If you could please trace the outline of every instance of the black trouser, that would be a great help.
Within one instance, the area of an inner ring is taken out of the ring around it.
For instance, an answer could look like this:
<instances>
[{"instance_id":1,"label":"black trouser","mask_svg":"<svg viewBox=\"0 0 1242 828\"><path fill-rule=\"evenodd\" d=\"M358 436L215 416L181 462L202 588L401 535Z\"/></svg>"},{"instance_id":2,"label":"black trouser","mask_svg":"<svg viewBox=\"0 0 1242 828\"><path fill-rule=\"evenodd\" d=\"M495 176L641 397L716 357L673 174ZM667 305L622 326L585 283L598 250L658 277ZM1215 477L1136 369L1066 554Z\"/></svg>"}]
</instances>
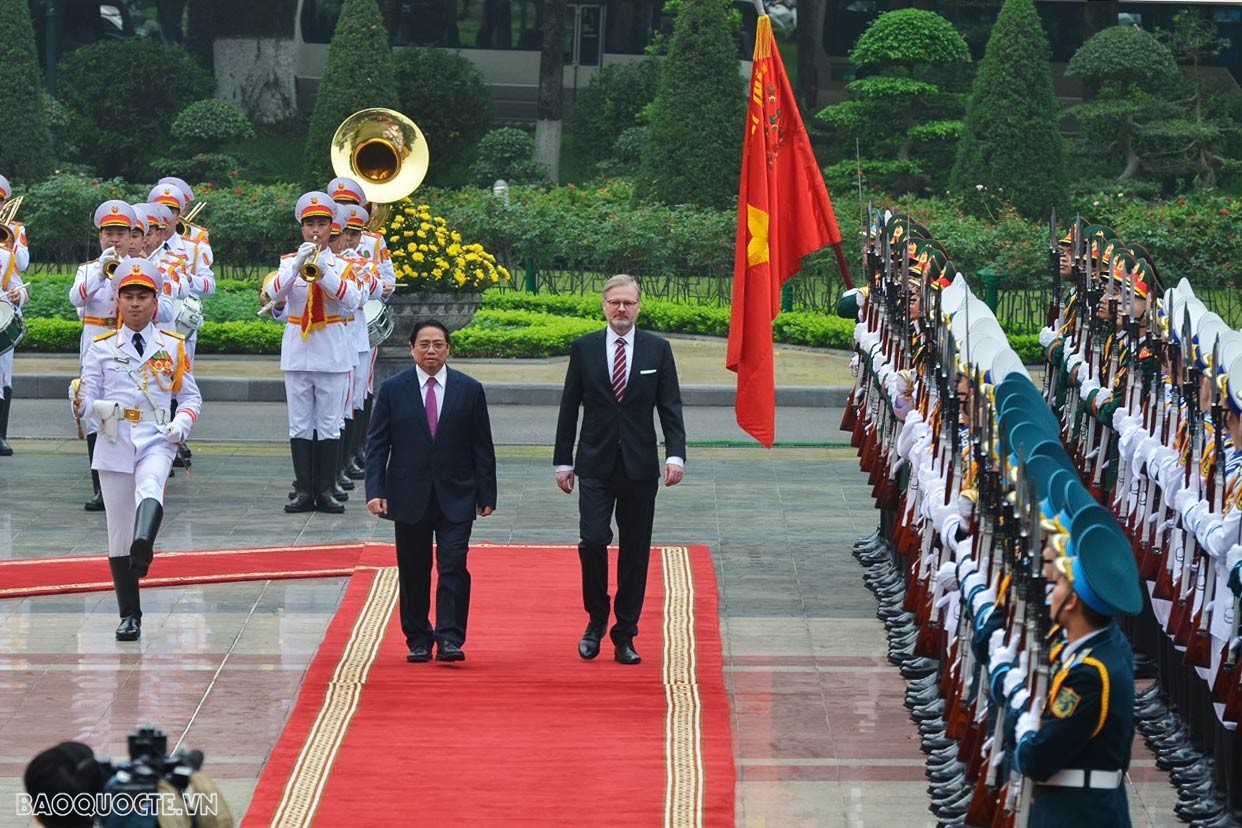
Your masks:
<instances>
[{"instance_id":1,"label":"black trouser","mask_svg":"<svg viewBox=\"0 0 1242 828\"><path fill-rule=\"evenodd\" d=\"M601 627L606 626L609 617L608 572L607 548L613 537L611 526L614 510L619 534L619 547L616 597L614 605L616 622L611 631L611 640L617 645L629 643L638 633L638 622L644 601L650 552L655 500L660 479L632 480L620 474L610 479L579 478L580 542L579 546L584 607L592 623Z\"/></svg>"},{"instance_id":2,"label":"black trouser","mask_svg":"<svg viewBox=\"0 0 1242 828\"><path fill-rule=\"evenodd\" d=\"M415 524L395 522L395 541L400 583L400 605L402 629L409 647L431 646L433 640L461 645L465 642L469 605L471 578L466 566L469 542L473 521L453 522L444 517L433 493L424 518ZM434 631L429 622L430 598L430 582L433 536L436 545L435 556L438 579L436 595L436 623Z\"/></svg>"}]
</instances>

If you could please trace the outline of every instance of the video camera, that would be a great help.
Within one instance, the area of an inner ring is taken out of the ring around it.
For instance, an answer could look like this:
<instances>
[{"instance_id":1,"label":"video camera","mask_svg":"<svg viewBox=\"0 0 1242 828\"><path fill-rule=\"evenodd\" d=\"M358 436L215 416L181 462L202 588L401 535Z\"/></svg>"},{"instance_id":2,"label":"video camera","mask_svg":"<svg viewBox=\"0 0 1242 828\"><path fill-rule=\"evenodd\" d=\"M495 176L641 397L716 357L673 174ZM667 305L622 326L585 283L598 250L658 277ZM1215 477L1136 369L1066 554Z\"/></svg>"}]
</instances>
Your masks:
<instances>
[{"instance_id":1,"label":"video camera","mask_svg":"<svg viewBox=\"0 0 1242 828\"><path fill-rule=\"evenodd\" d=\"M200 814L208 814L214 818L219 810L227 813L227 806L220 802L209 779L200 773L204 757L201 751L178 748L171 756L167 752L167 735L153 726L146 726L133 731L127 738L129 760L115 765L108 759L101 760L100 765L106 780L104 787L104 807L99 815L104 828L156 828L161 815L180 814L193 826L222 823L198 819ZM202 791L202 780L211 786L211 792ZM193 797L186 795L192 787L198 789Z\"/></svg>"}]
</instances>

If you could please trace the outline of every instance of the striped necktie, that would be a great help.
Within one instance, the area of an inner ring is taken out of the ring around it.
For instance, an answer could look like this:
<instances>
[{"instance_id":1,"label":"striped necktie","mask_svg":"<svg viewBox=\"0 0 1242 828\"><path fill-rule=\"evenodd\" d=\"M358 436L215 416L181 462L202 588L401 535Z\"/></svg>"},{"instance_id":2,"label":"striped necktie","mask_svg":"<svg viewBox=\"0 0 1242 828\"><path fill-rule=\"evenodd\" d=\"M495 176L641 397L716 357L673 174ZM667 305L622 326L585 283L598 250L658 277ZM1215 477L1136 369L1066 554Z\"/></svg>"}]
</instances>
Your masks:
<instances>
[{"instance_id":1,"label":"striped necktie","mask_svg":"<svg viewBox=\"0 0 1242 828\"><path fill-rule=\"evenodd\" d=\"M614 395L618 402L623 401L626 385L626 366L625 339L617 338L612 375L612 384Z\"/></svg>"}]
</instances>

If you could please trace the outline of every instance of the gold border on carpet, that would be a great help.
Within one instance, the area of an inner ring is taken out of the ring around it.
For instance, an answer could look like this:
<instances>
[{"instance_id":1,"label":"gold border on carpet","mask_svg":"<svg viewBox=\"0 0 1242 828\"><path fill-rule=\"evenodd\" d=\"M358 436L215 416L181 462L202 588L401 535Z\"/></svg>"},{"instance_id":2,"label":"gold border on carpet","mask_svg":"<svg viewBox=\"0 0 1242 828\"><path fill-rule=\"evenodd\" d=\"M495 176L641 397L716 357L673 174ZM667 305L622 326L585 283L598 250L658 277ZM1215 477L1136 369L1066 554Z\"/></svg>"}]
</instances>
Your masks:
<instances>
[{"instance_id":1,"label":"gold border on carpet","mask_svg":"<svg viewBox=\"0 0 1242 828\"><path fill-rule=\"evenodd\" d=\"M660 547L664 579L664 602L663 633L664 641L663 680L666 698L665 751L666 783L664 817L665 828L700 828L703 823L704 782L701 723L701 701L697 676L697 644L695 634L695 596L689 549L684 547Z\"/></svg>"},{"instance_id":2,"label":"gold border on carpet","mask_svg":"<svg viewBox=\"0 0 1242 828\"><path fill-rule=\"evenodd\" d=\"M396 567L382 567L378 573L325 693L322 705L293 769L271 823L282 828L303 828L311 824L349 724L356 711L369 672L376 658L398 598L398 576Z\"/></svg>"}]
</instances>

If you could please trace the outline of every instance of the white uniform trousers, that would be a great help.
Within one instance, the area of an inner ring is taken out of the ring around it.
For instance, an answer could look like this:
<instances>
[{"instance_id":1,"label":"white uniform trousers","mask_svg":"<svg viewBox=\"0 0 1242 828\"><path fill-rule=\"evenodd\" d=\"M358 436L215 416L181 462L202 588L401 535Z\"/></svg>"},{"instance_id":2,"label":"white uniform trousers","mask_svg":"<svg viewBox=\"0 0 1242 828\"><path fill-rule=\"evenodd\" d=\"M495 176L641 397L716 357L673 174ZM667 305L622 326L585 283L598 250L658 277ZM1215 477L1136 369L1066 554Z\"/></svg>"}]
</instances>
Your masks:
<instances>
[{"instance_id":1,"label":"white uniform trousers","mask_svg":"<svg viewBox=\"0 0 1242 828\"><path fill-rule=\"evenodd\" d=\"M4 388L13 386L13 365L15 349L0 355L0 400L4 397Z\"/></svg>"},{"instance_id":2,"label":"white uniform trousers","mask_svg":"<svg viewBox=\"0 0 1242 828\"><path fill-rule=\"evenodd\" d=\"M344 411L350 388L350 372L336 372L284 371L289 425L289 435L291 439L312 439L316 431L320 440L331 440L339 437L344 418Z\"/></svg>"},{"instance_id":3,"label":"white uniform trousers","mask_svg":"<svg viewBox=\"0 0 1242 828\"><path fill-rule=\"evenodd\" d=\"M137 460L134 473L99 470L100 485L104 501L109 540L108 557L127 557L134 535L136 507L139 502L148 498L154 498L162 504L165 486L172 463L172 451L153 451L145 454Z\"/></svg>"},{"instance_id":4,"label":"white uniform trousers","mask_svg":"<svg viewBox=\"0 0 1242 828\"><path fill-rule=\"evenodd\" d=\"M346 413L347 417L352 418L354 411L359 411L363 409L369 388L371 369L371 354L369 350L358 353L358 363L353 370L352 385L349 404L349 409Z\"/></svg>"}]
</instances>

